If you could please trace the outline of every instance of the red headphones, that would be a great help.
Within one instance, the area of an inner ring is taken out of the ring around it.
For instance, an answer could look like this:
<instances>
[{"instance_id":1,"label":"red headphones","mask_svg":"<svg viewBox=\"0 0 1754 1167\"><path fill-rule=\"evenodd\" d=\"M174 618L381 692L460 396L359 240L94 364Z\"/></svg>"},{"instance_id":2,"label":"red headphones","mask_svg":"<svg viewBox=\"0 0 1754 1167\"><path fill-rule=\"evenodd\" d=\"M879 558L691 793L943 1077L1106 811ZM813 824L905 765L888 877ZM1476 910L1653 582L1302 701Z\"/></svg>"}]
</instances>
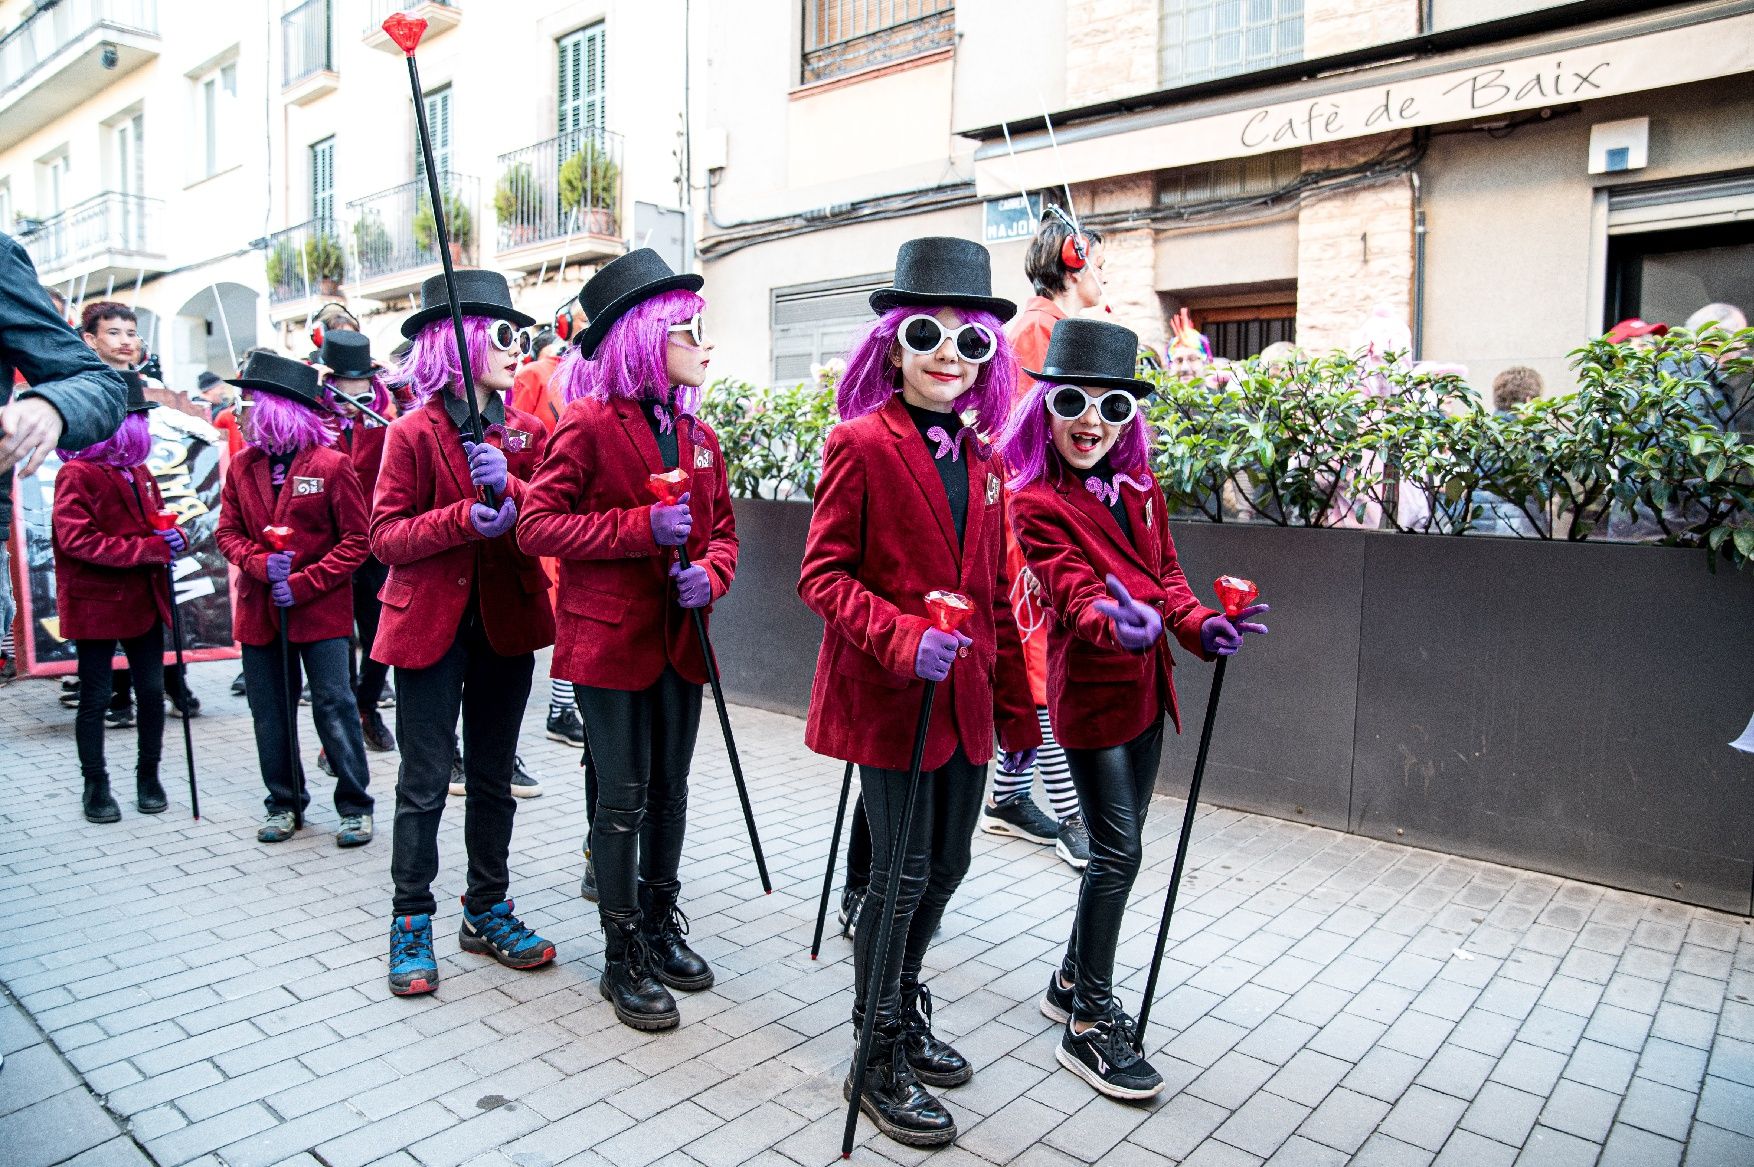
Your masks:
<instances>
[{"instance_id":1,"label":"red headphones","mask_svg":"<svg viewBox=\"0 0 1754 1167\"><path fill-rule=\"evenodd\" d=\"M1080 272L1088 265L1089 247L1088 239L1069 216L1057 206L1049 204L1046 211L1063 221L1072 232L1063 242L1060 252L1060 262L1069 272Z\"/></svg>"},{"instance_id":2,"label":"red headphones","mask_svg":"<svg viewBox=\"0 0 1754 1167\"><path fill-rule=\"evenodd\" d=\"M574 329L574 313L578 303L578 296L575 294L560 305L554 312L551 323L552 330L558 339L564 342L571 339Z\"/></svg>"}]
</instances>

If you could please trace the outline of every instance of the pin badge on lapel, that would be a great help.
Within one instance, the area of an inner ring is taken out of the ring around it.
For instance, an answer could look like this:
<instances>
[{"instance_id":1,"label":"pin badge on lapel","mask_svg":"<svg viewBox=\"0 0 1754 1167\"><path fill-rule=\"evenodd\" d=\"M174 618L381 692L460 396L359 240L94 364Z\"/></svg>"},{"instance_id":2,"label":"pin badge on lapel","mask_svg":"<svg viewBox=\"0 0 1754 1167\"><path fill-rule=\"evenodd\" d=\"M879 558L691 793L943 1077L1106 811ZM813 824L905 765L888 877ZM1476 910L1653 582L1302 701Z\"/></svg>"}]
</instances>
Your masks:
<instances>
[{"instance_id":1,"label":"pin badge on lapel","mask_svg":"<svg viewBox=\"0 0 1754 1167\"><path fill-rule=\"evenodd\" d=\"M503 432L506 452L521 452L529 446L532 440L532 435L523 431L508 428Z\"/></svg>"},{"instance_id":2,"label":"pin badge on lapel","mask_svg":"<svg viewBox=\"0 0 1754 1167\"><path fill-rule=\"evenodd\" d=\"M315 495L324 493L325 480L317 477L296 476L292 479L295 497Z\"/></svg>"},{"instance_id":3,"label":"pin badge on lapel","mask_svg":"<svg viewBox=\"0 0 1754 1167\"><path fill-rule=\"evenodd\" d=\"M1144 500L1144 519L1145 525L1149 528L1153 526L1152 509L1152 501L1149 497Z\"/></svg>"},{"instance_id":4,"label":"pin badge on lapel","mask_svg":"<svg viewBox=\"0 0 1754 1167\"><path fill-rule=\"evenodd\" d=\"M712 467L714 463L713 456L711 449L703 445L694 447L694 469L704 469Z\"/></svg>"},{"instance_id":5,"label":"pin badge on lapel","mask_svg":"<svg viewBox=\"0 0 1754 1167\"><path fill-rule=\"evenodd\" d=\"M1000 484L998 478L993 475L989 475L986 480L986 486L985 501L987 505L991 505L997 500L1000 490Z\"/></svg>"}]
</instances>

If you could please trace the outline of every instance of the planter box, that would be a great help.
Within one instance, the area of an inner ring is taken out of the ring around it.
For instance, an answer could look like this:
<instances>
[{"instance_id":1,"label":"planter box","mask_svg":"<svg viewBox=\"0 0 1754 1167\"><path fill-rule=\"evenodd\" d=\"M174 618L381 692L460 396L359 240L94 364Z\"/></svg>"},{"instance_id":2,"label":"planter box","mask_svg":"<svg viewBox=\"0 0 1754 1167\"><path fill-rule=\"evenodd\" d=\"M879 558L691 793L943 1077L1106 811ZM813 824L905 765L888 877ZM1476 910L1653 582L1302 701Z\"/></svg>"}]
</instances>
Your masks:
<instances>
[{"instance_id":1,"label":"planter box","mask_svg":"<svg viewBox=\"0 0 1754 1167\"><path fill-rule=\"evenodd\" d=\"M1754 757L1727 748L1754 712L1754 574L1707 570L1702 553L1658 548L1178 522L1173 529L1181 559L1201 595L1221 572L1260 582L1275 633L1250 645L1228 677L1202 796L1214 803L1747 914L1754 909ZM803 715L821 632L820 623L795 597L810 509L805 504L737 501L742 550L737 585L716 610L715 631L728 689L740 702ZM1186 791L1211 670L1183 657L1176 676L1186 734L1166 746L1160 790Z\"/></svg>"}]
</instances>

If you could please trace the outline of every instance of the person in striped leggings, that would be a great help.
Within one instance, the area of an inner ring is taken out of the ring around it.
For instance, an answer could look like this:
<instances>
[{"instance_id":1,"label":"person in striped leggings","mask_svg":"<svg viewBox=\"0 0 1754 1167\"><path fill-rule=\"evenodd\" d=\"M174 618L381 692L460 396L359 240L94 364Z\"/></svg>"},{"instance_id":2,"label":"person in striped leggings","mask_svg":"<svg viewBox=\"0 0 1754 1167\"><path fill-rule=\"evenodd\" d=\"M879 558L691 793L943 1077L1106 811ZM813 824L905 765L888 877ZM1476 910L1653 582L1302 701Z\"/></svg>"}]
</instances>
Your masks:
<instances>
[{"instance_id":1,"label":"person in striped leggings","mask_svg":"<svg viewBox=\"0 0 1754 1167\"><path fill-rule=\"evenodd\" d=\"M1089 863L1089 838L1064 751L1052 734L1046 704L1035 707L1044 742L1030 766L1027 753L1016 759L1025 764L1015 769L1006 768L1011 758L1003 754L995 770L992 802L982 808L981 829L989 833L1017 837L1044 844L1053 843L1058 856L1075 869L1082 871ZM1034 775L1039 770L1054 818L1050 821L1029 797Z\"/></svg>"}]
</instances>

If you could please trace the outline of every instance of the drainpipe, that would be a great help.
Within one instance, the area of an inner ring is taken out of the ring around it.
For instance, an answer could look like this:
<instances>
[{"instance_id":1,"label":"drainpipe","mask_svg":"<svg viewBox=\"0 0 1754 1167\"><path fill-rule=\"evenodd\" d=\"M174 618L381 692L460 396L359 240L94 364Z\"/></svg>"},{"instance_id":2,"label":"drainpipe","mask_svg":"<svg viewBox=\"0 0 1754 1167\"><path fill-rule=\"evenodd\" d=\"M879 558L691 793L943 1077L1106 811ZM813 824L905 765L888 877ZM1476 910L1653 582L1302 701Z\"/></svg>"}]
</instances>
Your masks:
<instances>
[{"instance_id":1,"label":"drainpipe","mask_svg":"<svg viewBox=\"0 0 1754 1167\"><path fill-rule=\"evenodd\" d=\"M1412 186L1414 210L1414 264L1413 271L1412 360L1416 362L1423 358L1423 338L1427 228L1420 176L1416 168L1408 173Z\"/></svg>"}]
</instances>

